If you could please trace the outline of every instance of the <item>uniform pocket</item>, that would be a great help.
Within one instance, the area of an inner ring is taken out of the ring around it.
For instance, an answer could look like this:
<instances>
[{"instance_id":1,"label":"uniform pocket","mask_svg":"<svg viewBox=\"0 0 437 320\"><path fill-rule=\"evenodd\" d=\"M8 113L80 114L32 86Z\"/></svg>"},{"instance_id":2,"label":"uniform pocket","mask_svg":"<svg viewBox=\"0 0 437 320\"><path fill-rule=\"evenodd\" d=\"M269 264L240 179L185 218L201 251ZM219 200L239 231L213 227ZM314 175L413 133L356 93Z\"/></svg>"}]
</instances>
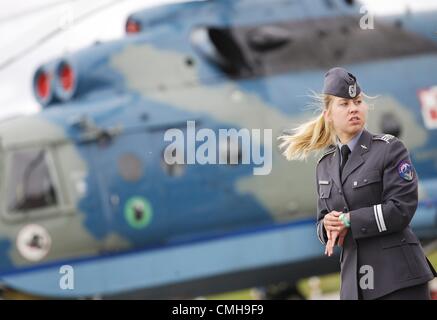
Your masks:
<instances>
[{"instance_id":1,"label":"uniform pocket","mask_svg":"<svg viewBox=\"0 0 437 320\"><path fill-rule=\"evenodd\" d=\"M385 236L381 238L381 245L383 249L385 249L399 246L408 244L413 245L419 245L420 243L418 239L413 233L408 231L404 231L404 233L400 233L390 234Z\"/></svg>"},{"instance_id":2,"label":"uniform pocket","mask_svg":"<svg viewBox=\"0 0 437 320\"><path fill-rule=\"evenodd\" d=\"M417 259L416 252L421 250L419 241L415 235L407 230L402 233L398 233L385 236L381 239L381 245L383 250L383 254L391 257L392 262L394 263L393 270L400 280L405 281L420 276L421 272Z\"/></svg>"},{"instance_id":3,"label":"uniform pocket","mask_svg":"<svg viewBox=\"0 0 437 320\"><path fill-rule=\"evenodd\" d=\"M333 185L329 182L328 184L323 184L319 185L319 194L321 199L325 199L330 197L331 190L332 186Z\"/></svg>"},{"instance_id":4,"label":"uniform pocket","mask_svg":"<svg viewBox=\"0 0 437 320\"><path fill-rule=\"evenodd\" d=\"M378 182L380 182L382 178L378 170L374 170L372 171L366 172L366 174L361 177L353 182L352 188L356 189L364 186Z\"/></svg>"}]
</instances>

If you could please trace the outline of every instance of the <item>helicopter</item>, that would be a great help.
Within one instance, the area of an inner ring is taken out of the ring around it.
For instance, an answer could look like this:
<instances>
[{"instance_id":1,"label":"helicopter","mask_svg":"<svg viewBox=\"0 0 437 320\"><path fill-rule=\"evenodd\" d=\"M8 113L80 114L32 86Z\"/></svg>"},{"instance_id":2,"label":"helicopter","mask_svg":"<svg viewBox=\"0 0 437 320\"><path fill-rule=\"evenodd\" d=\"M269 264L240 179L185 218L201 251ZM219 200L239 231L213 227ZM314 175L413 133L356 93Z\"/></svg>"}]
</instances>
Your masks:
<instances>
[{"instance_id":1,"label":"helicopter","mask_svg":"<svg viewBox=\"0 0 437 320\"><path fill-rule=\"evenodd\" d=\"M50 298L100 297L105 298L166 298L203 295L255 286L265 286L286 281L295 290L300 279L339 271L338 258L326 258L316 234L315 157L303 162L287 162L273 139L310 117L308 89L319 90L324 73L332 66L343 65L359 76L360 85L372 99L367 128L374 133L385 133L399 137L408 148L419 178L419 204L411 226L423 242L434 241L437 236L437 132L437 60L437 11L411 12L375 18L373 29L363 29L360 2L340 0L271 0L216 0L170 4L132 13L126 21L126 34L123 38L93 45L44 63L35 72L32 84L35 98L42 106L40 113L9 119L0 123L0 279L5 287L30 294ZM215 153L210 162L189 161L189 155L205 146L207 136L219 135L220 130L235 131L238 139L232 139L226 134L208 147L208 154ZM261 162L246 154L257 146ZM253 174L266 164L264 174Z\"/></svg>"}]
</instances>

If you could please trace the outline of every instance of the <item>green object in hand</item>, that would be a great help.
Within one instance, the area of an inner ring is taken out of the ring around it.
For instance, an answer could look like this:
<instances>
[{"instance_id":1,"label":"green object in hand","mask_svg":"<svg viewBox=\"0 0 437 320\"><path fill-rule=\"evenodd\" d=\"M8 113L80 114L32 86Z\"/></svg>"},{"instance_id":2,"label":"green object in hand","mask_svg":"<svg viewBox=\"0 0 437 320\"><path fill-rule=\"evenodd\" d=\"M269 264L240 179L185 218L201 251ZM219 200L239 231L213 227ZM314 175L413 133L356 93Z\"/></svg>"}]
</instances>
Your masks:
<instances>
[{"instance_id":1,"label":"green object in hand","mask_svg":"<svg viewBox=\"0 0 437 320\"><path fill-rule=\"evenodd\" d=\"M342 221L344 225L348 228L350 227L350 221L344 213L342 213L341 215L340 213L339 220L341 220Z\"/></svg>"}]
</instances>

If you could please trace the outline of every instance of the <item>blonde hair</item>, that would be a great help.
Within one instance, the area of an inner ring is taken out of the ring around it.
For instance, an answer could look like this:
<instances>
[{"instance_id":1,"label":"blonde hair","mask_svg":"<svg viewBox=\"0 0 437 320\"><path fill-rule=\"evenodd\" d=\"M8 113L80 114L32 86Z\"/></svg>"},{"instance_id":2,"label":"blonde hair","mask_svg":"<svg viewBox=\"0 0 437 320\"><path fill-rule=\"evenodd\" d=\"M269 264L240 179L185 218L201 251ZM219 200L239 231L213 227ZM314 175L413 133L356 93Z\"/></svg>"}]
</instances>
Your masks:
<instances>
[{"instance_id":1,"label":"blonde hair","mask_svg":"<svg viewBox=\"0 0 437 320\"><path fill-rule=\"evenodd\" d=\"M288 160L306 160L308 156L311 152L318 151L327 147L335 143L335 132L331 124L326 122L322 111L328 111L335 96L330 95L318 94L313 92L312 97L320 110L320 114L315 118L302 124L297 127L292 129L293 133L279 136L278 139L282 141L279 146L280 149L284 149L282 153L286 158Z\"/></svg>"}]
</instances>

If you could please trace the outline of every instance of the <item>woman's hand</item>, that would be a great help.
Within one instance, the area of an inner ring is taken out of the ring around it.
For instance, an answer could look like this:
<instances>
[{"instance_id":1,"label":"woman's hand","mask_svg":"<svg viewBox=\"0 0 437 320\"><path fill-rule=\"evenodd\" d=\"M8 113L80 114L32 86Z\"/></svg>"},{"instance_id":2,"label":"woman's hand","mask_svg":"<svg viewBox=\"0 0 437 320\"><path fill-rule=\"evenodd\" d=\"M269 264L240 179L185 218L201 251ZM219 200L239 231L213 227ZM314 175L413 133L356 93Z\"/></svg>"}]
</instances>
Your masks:
<instances>
[{"instance_id":1,"label":"woman's hand","mask_svg":"<svg viewBox=\"0 0 437 320\"><path fill-rule=\"evenodd\" d=\"M341 212L331 211L329 214L325 215L323 223L327 233L328 239L327 244L325 248L325 255L332 256L334 248L337 237L338 237L338 245L343 246L344 239L348 231L348 229L339 218Z\"/></svg>"},{"instance_id":2,"label":"woman's hand","mask_svg":"<svg viewBox=\"0 0 437 320\"><path fill-rule=\"evenodd\" d=\"M346 237L348 230L348 228L345 228L339 233L338 246L343 246L344 240L345 236Z\"/></svg>"},{"instance_id":3,"label":"woman's hand","mask_svg":"<svg viewBox=\"0 0 437 320\"><path fill-rule=\"evenodd\" d=\"M331 256L333 253L336 240L339 234L337 231L327 231L328 239L327 246L326 244L325 251L325 255Z\"/></svg>"},{"instance_id":4,"label":"woman's hand","mask_svg":"<svg viewBox=\"0 0 437 320\"><path fill-rule=\"evenodd\" d=\"M344 228L341 232L333 231L327 231L328 236L328 240L327 244L325 248L325 255L331 256L333 253L336 240L338 236L338 245L343 247L344 239L348 231L348 228Z\"/></svg>"},{"instance_id":5,"label":"woman's hand","mask_svg":"<svg viewBox=\"0 0 437 320\"><path fill-rule=\"evenodd\" d=\"M326 231L330 231L334 232L335 231L339 232L345 227L342 221L340 221L338 217L340 216L341 212L335 211L331 211L330 213L325 215L323 223Z\"/></svg>"}]
</instances>

